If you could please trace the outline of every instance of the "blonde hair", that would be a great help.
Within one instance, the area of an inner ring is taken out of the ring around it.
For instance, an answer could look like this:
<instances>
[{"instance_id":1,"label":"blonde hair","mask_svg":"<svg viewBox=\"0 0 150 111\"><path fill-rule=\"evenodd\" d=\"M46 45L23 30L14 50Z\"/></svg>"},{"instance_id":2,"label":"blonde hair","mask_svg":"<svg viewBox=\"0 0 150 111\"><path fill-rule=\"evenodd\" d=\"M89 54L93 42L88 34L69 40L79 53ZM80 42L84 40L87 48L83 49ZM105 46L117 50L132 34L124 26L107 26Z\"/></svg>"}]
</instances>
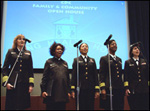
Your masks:
<instances>
[{"instance_id":1,"label":"blonde hair","mask_svg":"<svg viewBox=\"0 0 150 111\"><path fill-rule=\"evenodd\" d=\"M21 37L25 38L25 36L21 34L18 35L14 38L12 48L15 49L17 48L17 40L21 38ZM26 46L24 46L25 51L26 50Z\"/></svg>"}]
</instances>

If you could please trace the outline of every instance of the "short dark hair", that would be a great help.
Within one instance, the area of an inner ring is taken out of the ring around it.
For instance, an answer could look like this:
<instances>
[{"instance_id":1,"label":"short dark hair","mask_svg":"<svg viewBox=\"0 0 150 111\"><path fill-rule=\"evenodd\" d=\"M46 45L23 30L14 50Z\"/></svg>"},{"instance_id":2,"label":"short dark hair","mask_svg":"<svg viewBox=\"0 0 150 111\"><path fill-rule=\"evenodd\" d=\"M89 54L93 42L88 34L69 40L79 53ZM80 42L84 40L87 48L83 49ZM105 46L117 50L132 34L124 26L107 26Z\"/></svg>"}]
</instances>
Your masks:
<instances>
[{"instance_id":1,"label":"short dark hair","mask_svg":"<svg viewBox=\"0 0 150 111\"><path fill-rule=\"evenodd\" d=\"M50 55L55 56L55 50L57 46L61 46L62 48L63 54L65 50L65 48L62 44L58 43L57 44L54 40L54 43L50 46L49 51L50 51Z\"/></svg>"},{"instance_id":2,"label":"short dark hair","mask_svg":"<svg viewBox=\"0 0 150 111\"><path fill-rule=\"evenodd\" d=\"M108 41L109 47L110 45L113 41L117 42L113 39ZM108 49L108 44L107 47Z\"/></svg>"},{"instance_id":3,"label":"short dark hair","mask_svg":"<svg viewBox=\"0 0 150 111\"><path fill-rule=\"evenodd\" d=\"M85 44L89 47L87 43L83 43L81 45L80 43L79 49L79 51L82 45L83 44Z\"/></svg>"},{"instance_id":4,"label":"short dark hair","mask_svg":"<svg viewBox=\"0 0 150 111\"><path fill-rule=\"evenodd\" d=\"M140 51L140 46L139 48L138 44L132 44L134 45L130 45L129 57L132 58L133 56L132 52L134 47L137 47ZM140 58L141 54L141 52L139 56Z\"/></svg>"}]
</instances>

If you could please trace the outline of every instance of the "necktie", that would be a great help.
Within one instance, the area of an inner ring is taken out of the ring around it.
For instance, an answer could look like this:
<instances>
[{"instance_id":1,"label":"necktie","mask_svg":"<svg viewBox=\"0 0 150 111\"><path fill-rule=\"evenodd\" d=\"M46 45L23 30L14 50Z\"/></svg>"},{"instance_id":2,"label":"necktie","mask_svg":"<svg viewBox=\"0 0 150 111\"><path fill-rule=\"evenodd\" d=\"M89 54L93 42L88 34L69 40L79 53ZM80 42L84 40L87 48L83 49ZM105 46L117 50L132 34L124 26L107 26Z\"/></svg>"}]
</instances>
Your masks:
<instances>
[{"instance_id":1,"label":"necktie","mask_svg":"<svg viewBox=\"0 0 150 111\"><path fill-rule=\"evenodd\" d=\"M139 62L137 59L136 62L137 66Z\"/></svg>"},{"instance_id":2,"label":"necktie","mask_svg":"<svg viewBox=\"0 0 150 111\"><path fill-rule=\"evenodd\" d=\"M115 55L114 57L113 57L115 61L116 59Z\"/></svg>"},{"instance_id":3,"label":"necktie","mask_svg":"<svg viewBox=\"0 0 150 111\"><path fill-rule=\"evenodd\" d=\"M87 59L85 55L84 59L86 63L87 61Z\"/></svg>"}]
</instances>

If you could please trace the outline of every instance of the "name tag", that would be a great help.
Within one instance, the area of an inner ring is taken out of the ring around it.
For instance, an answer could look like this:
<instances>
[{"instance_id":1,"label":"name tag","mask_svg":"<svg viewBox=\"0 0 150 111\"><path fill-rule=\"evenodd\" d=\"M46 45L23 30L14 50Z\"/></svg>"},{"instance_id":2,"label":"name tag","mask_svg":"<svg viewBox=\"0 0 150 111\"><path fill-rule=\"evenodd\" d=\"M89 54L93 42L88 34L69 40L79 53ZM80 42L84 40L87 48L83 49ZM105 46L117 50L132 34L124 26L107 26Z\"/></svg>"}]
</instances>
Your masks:
<instances>
[{"instance_id":1,"label":"name tag","mask_svg":"<svg viewBox=\"0 0 150 111\"><path fill-rule=\"evenodd\" d=\"M110 62L113 62L113 60L110 60Z\"/></svg>"},{"instance_id":2,"label":"name tag","mask_svg":"<svg viewBox=\"0 0 150 111\"><path fill-rule=\"evenodd\" d=\"M55 67L55 64L50 64L50 67Z\"/></svg>"},{"instance_id":3,"label":"name tag","mask_svg":"<svg viewBox=\"0 0 150 111\"><path fill-rule=\"evenodd\" d=\"M30 55L30 53L23 53L26 55Z\"/></svg>"},{"instance_id":4,"label":"name tag","mask_svg":"<svg viewBox=\"0 0 150 111\"><path fill-rule=\"evenodd\" d=\"M95 62L91 59L88 61L93 63Z\"/></svg>"},{"instance_id":5,"label":"name tag","mask_svg":"<svg viewBox=\"0 0 150 111\"><path fill-rule=\"evenodd\" d=\"M129 66L134 66L134 64L129 64Z\"/></svg>"},{"instance_id":6,"label":"name tag","mask_svg":"<svg viewBox=\"0 0 150 111\"><path fill-rule=\"evenodd\" d=\"M142 63L140 64L142 65L146 65L146 62Z\"/></svg>"},{"instance_id":7,"label":"name tag","mask_svg":"<svg viewBox=\"0 0 150 111\"><path fill-rule=\"evenodd\" d=\"M11 52L11 54L16 54L16 52Z\"/></svg>"},{"instance_id":8,"label":"name tag","mask_svg":"<svg viewBox=\"0 0 150 111\"><path fill-rule=\"evenodd\" d=\"M79 61L79 63L83 63L83 61Z\"/></svg>"},{"instance_id":9,"label":"name tag","mask_svg":"<svg viewBox=\"0 0 150 111\"><path fill-rule=\"evenodd\" d=\"M67 68L68 66L65 64L62 65Z\"/></svg>"}]
</instances>

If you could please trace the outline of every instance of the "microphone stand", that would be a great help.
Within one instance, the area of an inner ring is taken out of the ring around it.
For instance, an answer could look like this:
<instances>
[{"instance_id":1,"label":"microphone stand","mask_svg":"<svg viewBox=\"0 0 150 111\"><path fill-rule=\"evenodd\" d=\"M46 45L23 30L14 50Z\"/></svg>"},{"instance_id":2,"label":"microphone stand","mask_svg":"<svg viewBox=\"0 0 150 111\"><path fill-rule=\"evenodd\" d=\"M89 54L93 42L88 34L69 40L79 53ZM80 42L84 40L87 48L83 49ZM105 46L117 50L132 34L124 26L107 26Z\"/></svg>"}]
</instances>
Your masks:
<instances>
[{"instance_id":1,"label":"microphone stand","mask_svg":"<svg viewBox=\"0 0 150 111\"><path fill-rule=\"evenodd\" d=\"M9 79L15 67L17 62L18 62L18 58L19 59L23 49L24 49L26 42L26 40L21 50L18 55L14 64L10 72L7 80L4 85L4 88L8 82ZM14 83L14 87L13 88L17 87L16 86L16 84L18 77L18 73L17 73Z\"/></svg>"},{"instance_id":2,"label":"microphone stand","mask_svg":"<svg viewBox=\"0 0 150 111\"><path fill-rule=\"evenodd\" d=\"M78 44L77 46L77 89L76 87L77 93L77 110L79 110L79 94L80 90L79 83L79 64L78 51Z\"/></svg>"},{"instance_id":3,"label":"microphone stand","mask_svg":"<svg viewBox=\"0 0 150 111\"><path fill-rule=\"evenodd\" d=\"M78 51L78 45L83 41L81 40L75 44L74 43L74 47L77 47L77 84L76 88L77 94L77 102L76 100L77 104L77 110L79 110L79 94L80 90L79 83L79 64Z\"/></svg>"},{"instance_id":4,"label":"microphone stand","mask_svg":"<svg viewBox=\"0 0 150 111\"><path fill-rule=\"evenodd\" d=\"M109 74L110 87L110 109L113 110L112 103L112 90L111 77L111 72L110 61L110 57L109 48L109 44L107 44L108 50L108 62Z\"/></svg>"},{"instance_id":5,"label":"microphone stand","mask_svg":"<svg viewBox=\"0 0 150 111\"><path fill-rule=\"evenodd\" d=\"M80 44L76 44L76 45L73 46L76 47L77 47L77 84L76 88L77 94L77 102L76 100L77 104L76 102L77 106L77 110L79 110L79 94L80 90L79 83L79 64L78 51L78 45Z\"/></svg>"}]
</instances>

